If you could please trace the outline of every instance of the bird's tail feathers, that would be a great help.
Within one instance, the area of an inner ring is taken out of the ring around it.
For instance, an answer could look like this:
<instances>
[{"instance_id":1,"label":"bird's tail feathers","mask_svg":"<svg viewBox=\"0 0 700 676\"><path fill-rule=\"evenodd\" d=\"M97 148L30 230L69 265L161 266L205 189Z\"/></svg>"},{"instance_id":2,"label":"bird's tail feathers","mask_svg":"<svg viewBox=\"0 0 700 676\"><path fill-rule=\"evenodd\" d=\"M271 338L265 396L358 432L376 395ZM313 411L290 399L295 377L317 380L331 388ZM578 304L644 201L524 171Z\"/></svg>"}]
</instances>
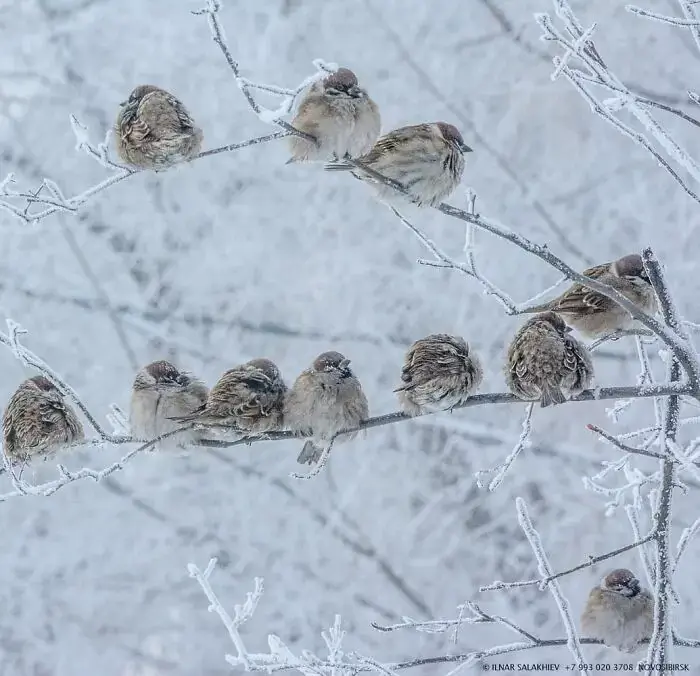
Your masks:
<instances>
[{"instance_id":1,"label":"bird's tail feathers","mask_svg":"<svg viewBox=\"0 0 700 676\"><path fill-rule=\"evenodd\" d=\"M551 405L561 404L566 402L566 398L560 387L555 385L546 385L542 391L540 402L542 409Z\"/></svg>"},{"instance_id":2,"label":"bird's tail feathers","mask_svg":"<svg viewBox=\"0 0 700 676\"><path fill-rule=\"evenodd\" d=\"M415 388L415 383L404 383L398 387L393 390L394 393L408 391Z\"/></svg>"},{"instance_id":3,"label":"bird's tail feathers","mask_svg":"<svg viewBox=\"0 0 700 676\"><path fill-rule=\"evenodd\" d=\"M315 444L312 440L308 440L304 445L297 459L298 464L307 464L311 465L317 463L323 453L323 449Z\"/></svg>"}]
</instances>

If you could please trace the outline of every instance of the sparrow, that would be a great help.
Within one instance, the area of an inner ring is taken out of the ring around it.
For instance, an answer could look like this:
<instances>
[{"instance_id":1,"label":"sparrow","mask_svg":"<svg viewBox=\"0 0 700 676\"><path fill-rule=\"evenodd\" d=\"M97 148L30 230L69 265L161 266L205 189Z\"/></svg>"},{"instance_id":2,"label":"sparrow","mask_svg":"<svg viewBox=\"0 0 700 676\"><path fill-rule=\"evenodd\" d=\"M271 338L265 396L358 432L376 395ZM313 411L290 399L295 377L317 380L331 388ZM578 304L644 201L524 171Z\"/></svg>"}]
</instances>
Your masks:
<instances>
[{"instance_id":1,"label":"sparrow","mask_svg":"<svg viewBox=\"0 0 700 676\"><path fill-rule=\"evenodd\" d=\"M469 347L462 337L443 334L432 334L413 343L406 354L401 376L403 384L396 389L402 410L412 416L431 411L451 409L465 402L479 387L483 379L483 369L480 359Z\"/></svg>"},{"instance_id":2,"label":"sparrow","mask_svg":"<svg viewBox=\"0 0 700 676\"><path fill-rule=\"evenodd\" d=\"M286 163L312 161L325 161L333 158L354 157L370 150L380 134L381 122L378 106L359 85L356 75L348 68L341 68L324 79L316 82L310 87L302 99L291 123L293 127L316 138L316 143L300 136L291 136L289 141L292 158Z\"/></svg>"},{"instance_id":3,"label":"sparrow","mask_svg":"<svg viewBox=\"0 0 700 676\"><path fill-rule=\"evenodd\" d=\"M208 389L205 384L190 374L179 370L170 362L163 360L148 364L139 371L133 383L130 411L131 434L139 439L149 440L182 427L170 418L180 416L187 416L207 401ZM198 437L191 429L179 435L169 437L159 442L153 450L171 450L177 448L184 448Z\"/></svg>"},{"instance_id":4,"label":"sparrow","mask_svg":"<svg viewBox=\"0 0 700 676\"><path fill-rule=\"evenodd\" d=\"M200 152L203 139L203 132L194 122L186 108L175 96L153 85L140 85L133 90L127 100L121 103L115 126L115 142L118 155L127 164L134 168L159 171L191 159Z\"/></svg>"},{"instance_id":5,"label":"sparrow","mask_svg":"<svg viewBox=\"0 0 700 676\"><path fill-rule=\"evenodd\" d=\"M257 435L282 429L284 400L287 387L277 366L270 360L261 358L252 360L226 371L210 391L206 403L196 409L189 415L170 418L182 422L193 421L202 426L225 426L248 435Z\"/></svg>"},{"instance_id":6,"label":"sparrow","mask_svg":"<svg viewBox=\"0 0 700 676\"><path fill-rule=\"evenodd\" d=\"M602 640L606 646L615 648L620 652L633 653L640 649L639 641L651 638L654 627L654 599L652 594L641 588L639 580L628 569L616 569L605 576L600 584L591 590L584 610L581 617L581 631L589 637Z\"/></svg>"},{"instance_id":7,"label":"sparrow","mask_svg":"<svg viewBox=\"0 0 700 676\"><path fill-rule=\"evenodd\" d=\"M420 206L436 206L455 191L461 180L465 165L464 154L473 151L465 143L461 134L455 126L444 122L437 122L407 126L394 130L380 138L369 152L356 158L357 162L365 165L376 172L403 185L410 194L409 200ZM379 182L354 164L338 162L325 164L326 170L352 170L356 177L372 183L381 199L406 198L391 187Z\"/></svg>"},{"instance_id":8,"label":"sparrow","mask_svg":"<svg viewBox=\"0 0 700 676\"><path fill-rule=\"evenodd\" d=\"M540 400L541 407L562 403L589 387L593 379L593 367L589 351L583 344L569 335L571 329L557 314L548 311L537 315L526 322L518 331L509 347L505 372L507 383L512 393L522 400Z\"/></svg>"},{"instance_id":9,"label":"sparrow","mask_svg":"<svg viewBox=\"0 0 700 676\"><path fill-rule=\"evenodd\" d=\"M557 298L527 310L528 314L550 310L563 315L568 324L588 338L595 338L610 334L618 330L630 329L634 323L633 317L624 309L609 298L598 292L576 283ZM657 301L655 293L643 265L641 256L637 254L630 254L615 261L602 264L585 270L582 275L613 287L647 314L654 315L657 311Z\"/></svg>"},{"instance_id":10,"label":"sparrow","mask_svg":"<svg viewBox=\"0 0 700 676\"><path fill-rule=\"evenodd\" d=\"M75 412L55 385L45 376L39 375L28 379L21 384L12 396L4 413L3 424L5 453L11 461L26 461L32 456L41 455L47 457L62 446L83 440L85 436L83 427Z\"/></svg>"},{"instance_id":11,"label":"sparrow","mask_svg":"<svg viewBox=\"0 0 700 676\"><path fill-rule=\"evenodd\" d=\"M331 351L320 354L309 367L301 373L287 394L285 405L285 423L290 430L313 437L305 443L296 461L301 464L312 464L317 463L324 449L337 433L345 429L356 427L369 416L368 401L357 378L349 367L350 360L338 352ZM334 443L342 443L355 437L357 433L351 433L337 439Z\"/></svg>"}]
</instances>

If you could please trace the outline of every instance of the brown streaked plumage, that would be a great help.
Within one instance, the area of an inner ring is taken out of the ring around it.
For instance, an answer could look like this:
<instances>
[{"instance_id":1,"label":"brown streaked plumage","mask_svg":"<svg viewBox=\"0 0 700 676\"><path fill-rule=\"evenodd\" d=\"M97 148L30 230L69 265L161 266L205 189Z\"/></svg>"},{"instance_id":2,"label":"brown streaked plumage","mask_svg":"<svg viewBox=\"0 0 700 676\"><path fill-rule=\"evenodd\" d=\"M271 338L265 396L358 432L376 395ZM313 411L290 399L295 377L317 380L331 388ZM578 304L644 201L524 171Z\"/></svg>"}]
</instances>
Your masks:
<instances>
[{"instance_id":1,"label":"brown streaked plumage","mask_svg":"<svg viewBox=\"0 0 700 676\"><path fill-rule=\"evenodd\" d=\"M122 103L115 125L115 142L118 155L127 164L135 168L159 171L191 159L200 152L203 139L202 130L196 126L184 104L171 94L164 90L152 85L140 85L132 91L127 101Z\"/></svg>"},{"instance_id":2,"label":"brown streaked plumage","mask_svg":"<svg viewBox=\"0 0 700 676\"><path fill-rule=\"evenodd\" d=\"M443 334L432 334L413 343L406 355L401 377L403 384L396 390L402 410L410 415L417 415L425 412L439 410L448 410L463 403L477 390L483 379L483 369L480 360L462 337Z\"/></svg>"},{"instance_id":3,"label":"brown streaked plumage","mask_svg":"<svg viewBox=\"0 0 700 676\"><path fill-rule=\"evenodd\" d=\"M149 440L179 428L183 425L171 419L175 417L186 416L206 403L208 392L206 385L190 374L180 370L169 361L161 360L148 364L139 371L135 378L132 391L130 419L132 436L139 438ZM180 434L166 438L158 443L153 450L168 450L187 447L199 436L194 430L188 430Z\"/></svg>"},{"instance_id":4,"label":"brown streaked plumage","mask_svg":"<svg viewBox=\"0 0 700 676\"><path fill-rule=\"evenodd\" d=\"M5 452L12 462L25 460L38 455L47 456L61 447L85 439L83 427L74 410L65 400L60 391L44 376L40 375L28 379L21 384L11 398L4 413L3 426Z\"/></svg>"},{"instance_id":5,"label":"brown streaked plumage","mask_svg":"<svg viewBox=\"0 0 700 676\"><path fill-rule=\"evenodd\" d=\"M322 80L315 82L304 95L291 123L293 127L314 137L317 143L300 136L291 136L289 140L291 156L289 162L324 161L347 156L354 157L369 151L380 134L381 120L378 106L359 85L356 75L348 68L341 68Z\"/></svg>"},{"instance_id":6,"label":"brown streaked plumage","mask_svg":"<svg viewBox=\"0 0 700 676\"><path fill-rule=\"evenodd\" d=\"M626 569L616 569L606 575L600 585L592 589L581 617L581 630L586 637L602 640L604 644L625 653L633 653L643 648L639 641L651 638L653 631L654 599L652 594L641 588L639 581L633 573Z\"/></svg>"},{"instance_id":7,"label":"brown streaked plumage","mask_svg":"<svg viewBox=\"0 0 700 676\"><path fill-rule=\"evenodd\" d=\"M194 411L191 415L173 418L181 422L193 421L202 426L229 426L248 435L262 434L281 429L283 425L283 414L284 398L287 388L278 367L269 359L254 359L225 372L211 390L205 405Z\"/></svg>"},{"instance_id":8,"label":"brown streaked plumage","mask_svg":"<svg viewBox=\"0 0 700 676\"><path fill-rule=\"evenodd\" d=\"M576 282L564 293L550 301L529 309L531 313L549 310L563 315L568 324L579 331L583 335L590 338L597 338L617 331L631 328L635 321L629 313L606 296ZM647 314L655 314L657 310L657 299L644 268L641 257L637 254L630 254L615 261L602 264L586 270L581 274L613 287Z\"/></svg>"},{"instance_id":9,"label":"brown streaked plumage","mask_svg":"<svg viewBox=\"0 0 700 676\"><path fill-rule=\"evenodd\" d=\"M464 154L473 150L465 143L459 130L453 125L443 122L436 122L408 126L393 130L380 138L369 152L356 159L376 172L403 185L410 193L410 200L420 206L435 206L452 194L461 181L465 165ZM374 186L381 199L405 201L406 197L389 186L379 182L361 169L346 163L328 163L325 169L352 170L356 177L366 180Z\"/></svg>"},{"instance_id":10,"label":"brown streaked plumage","mask_svg":"<svg viewBox=\"0 0 700 676\"><path fill-rule=\"evenodd\" d=\"M509 347L505 372L507 383L512 393L526 401L539 400L542 407L562 403L589 387L593 379L593 366L589 352L583 344L569 335L571 330L559 315L552 312L544 312L530 319L519 329Z\"/></svg>"},{"instance_id":11,"label":"brown streaked plumage","mask_svg":"<svg viewBox=\"0 0 700 676\"><path fill-rule=\"evenodd\" d=\"M288 393L285 402L285 423L290 430L312 436L305 444L297 460L301 464L314 464L318 461L324 449L339 431L355 427L369 416L369 409L367 399L357 378L349 367L350 360L337 351L324 352L316 358L310 367L301 373ZM357 433L351 433L337 438L334 443L342 443L355 437Z\"/></svg>"}]
</instances>

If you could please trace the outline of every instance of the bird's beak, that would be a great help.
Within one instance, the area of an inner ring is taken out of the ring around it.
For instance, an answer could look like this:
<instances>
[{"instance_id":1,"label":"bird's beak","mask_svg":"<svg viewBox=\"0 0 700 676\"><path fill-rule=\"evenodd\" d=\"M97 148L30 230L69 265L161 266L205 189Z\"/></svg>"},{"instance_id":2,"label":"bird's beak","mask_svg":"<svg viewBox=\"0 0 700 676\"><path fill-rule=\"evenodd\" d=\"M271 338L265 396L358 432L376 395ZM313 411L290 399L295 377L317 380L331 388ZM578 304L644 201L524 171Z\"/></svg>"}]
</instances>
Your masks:
<instances>
[{"instance_id":1,"label":"bird's beak","mask_svg":"<svg viewBox=\"0 0 700 676\"><path fill-rule=\"evenodd\" d=\"M569 334L570 333L573 331L573 328L567 325L565 329L565 333Z\"/></svg>"},{"instance_id":2,"label":"bird's beak","mask_svg":"<svg viewBox=\"0 0 700 676\"><path fill-rule=\"evenodd\" d=\"M129 101L121 101L119 105L120 107L124 107L128 102Z\"/></svg>"},{"instance_id":3,"label":"bird's beak","mask_svg":"<svg viewBox=\"0 0 700 676\"><path fill-rule=\"evenodd\" d=\"M468 153L473 152L473 149L468 146L464 143L461 143L460 146L461 151L464 153Z\"/></svg>"},{"instance_id":4,"label":"bird's beak","mask_svg":"<svg viewBox=\"0 0 700 676\"><path fill-rule=\"evenodd\" d=\"M348 92L351 97L356 98L361 98L363 95L363 91L360 87L356 86L353 86L349 88Z\"/></svg>"},{"instance_id":5,"label":"bird's beak","mask_svg":"<svg viewBox=\"0 0 700 676\"><path fill-rule=\"evenodd\" d=\"M339 365L339 369L342 370L347 369L349 365L351 362L351 360L346 358L347 359L342 360L340 364Z\"/></svg>"}]
</instances>

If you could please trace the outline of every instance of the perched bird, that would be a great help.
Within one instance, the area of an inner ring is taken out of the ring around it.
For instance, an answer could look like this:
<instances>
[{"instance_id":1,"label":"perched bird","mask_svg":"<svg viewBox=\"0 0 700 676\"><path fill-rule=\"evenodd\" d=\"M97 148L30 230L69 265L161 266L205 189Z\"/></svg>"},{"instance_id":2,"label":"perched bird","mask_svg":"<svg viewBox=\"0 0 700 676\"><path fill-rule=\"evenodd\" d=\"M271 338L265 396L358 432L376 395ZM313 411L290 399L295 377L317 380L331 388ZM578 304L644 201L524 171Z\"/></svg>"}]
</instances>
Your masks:
<instances>
[{"instance_id":1,"label":"perched bird","mask_svg":"<svg viewBox=\"0 0 700 676\"><path fill-rule=\"evenodd\" d=\"M576 283L561 295L550 301L529 309L528 312L553 311L563 315L569 325L576 329L583 335L590 338L596 338L621 330L631 329L635 321L627 311L603 294ZM657 299L643 265L641 256L637 254L630 254L615 261L602 264L585 270L582 275L613 287L647 314L655 314L657 310Z\"/></svg>"},{"instance_id":2,"label":"perched bird","mask_svg":"<svg viewBox=\"0 0 700 676\"><path fill-rule=\"evenodd\" d=\"M323 353L316 358L310 367L301 373L287 395L285 405L285 423L291 431L313 436L305 444L297 460L301 464L314 464L318 461L325 447L336 433L344 429L355 427L369 416L368 402L359 381L349 367L350 361L338 352L331 351ZM337 439L335 443L340 443L354 438L357 433L351 433Z\"/></svg>"},{"instance_id":3,"label":"perched bird","mask_svg":"<svg viewBox=\"0 0 700 676\"><path fill-rule=\"evenodd\" d=\"M589 351L583 344L569 335L571 329L555 312L544 312L530 319L520 328L509 347L505 372L508 385L512 393L524 400L540 400L542 407L562 403L589 387L593 379L593 367Z\"/></svg>"},{"instance_id":4,"label":"perched bird","mask_svg":"<svg viewBox=\"0 0 700 676\"><path fill-rule=\"evenodd\" d=\"M477 390L483 379L483 370L480 359L469 347L463 338L444 334L433 334L414 342L407 352L401 376L403 384L396 389L401 407L410 416L430 411L450 409L464 402Z\"/></svg>"},{"instance_id":5,"label":"perched bird","mask_svg":"<svg viewBox=\"0 0 700 676\"><path fill-rule=\"evenodd\" d=\"M12 462L19 460L24 461L33 456L40 455L47 456L61 447L85 439L83 427L72 407L66 403L62 394L46 376L39 375L24 381L13 394L4 413L3 425L4 431L4 450Z\"/></svg>"},{"instance_id":6,"label":"perched bird","mask_svg":"<svg viewBox=\"0 0 700 676\"><path fill-rule=\"evenodd\" d=\"M185 106L173 95L153 85L139 85L132 91L127 101L122 103L115 125L115 139L118 155L126 164L139 169L162 170L192 158L202 149L203 131L196 126Z\"/></svg>"},{"instance_id":7,"label":"perched bird","mask_svg":"<svg viewBox=\"0 0 700 676\"><path fill-rule=\"evenodd\" d=\"M316 82L311 86L299 104L292 126L316 138L316 143L302 136L291 136L289 141L292 158L287 162L323 161L334 158L341 159L346 156L354 157L370 150L380 134L381 122L379 110L376 104L359 85L356 75L348 68L341 68L324 79Z\"/></svg>"},{"instance_id":8,"label":"perched bird","mask_svg":"<svg viewBox=\"0 0 700 676\"><path fill-rule=\"evenodd\" d=\"M409 199L419 206L435 206L450 195L460 183L465 165L464 154L473 150L465 144L461 134L455 126L444 122L436 122L403 127L392 131L380 138L369 152L355 159L372 170L403 185L410 194ZM393 188L382 183L367 173L349 163L328 163L325 168L329 170L352 170L357 177L374 184L381 199L405 198Z\"/></svg>"},{"instance_id":9,"label":"perched bird","mask_svg":"<svg viewBox=\"0 0 700 676\"><path fill-rule=\"evenodd\" d=\"M130 412L130 419L132 435L138 438L149 440L183 426L170 418L189 415L207 401L208 389L205 384L188 373L179 371L172 363L162 360L148 364L138 372L133 384ZM186 447L198 436L191 430L161 440L154 449L167 450Z\"/></svg>"},{"instance_id":10,"label":"perched bird","mask_svg":"<svg viewBox=\"0 0 700 676\"><path fill-rule=\"evenodd\" d=\"M639 580L628 569L616 569L604 577L600 585L593 588L590 593L581 618L581 629L588 637L602 640L605 645L626 653L633 653L640 649L639 641L651 638L653 631L654 599L652 594L641 588Z\"/></svg>"},{"instance_id":11,"label":"perched bird","mask_svg":"<svg viewBox=\"0 0 700 676\"><path fill-rule=\"evenodd\" d=\"M229 426L248 435L262 434L281 429L283 424L284 397L287 389L277 365L267 359L254 359L225 372L209 393L206 403L188 415L172 418L181 422L193 421L202 426Z\"/></svg>"}]
</instances>

